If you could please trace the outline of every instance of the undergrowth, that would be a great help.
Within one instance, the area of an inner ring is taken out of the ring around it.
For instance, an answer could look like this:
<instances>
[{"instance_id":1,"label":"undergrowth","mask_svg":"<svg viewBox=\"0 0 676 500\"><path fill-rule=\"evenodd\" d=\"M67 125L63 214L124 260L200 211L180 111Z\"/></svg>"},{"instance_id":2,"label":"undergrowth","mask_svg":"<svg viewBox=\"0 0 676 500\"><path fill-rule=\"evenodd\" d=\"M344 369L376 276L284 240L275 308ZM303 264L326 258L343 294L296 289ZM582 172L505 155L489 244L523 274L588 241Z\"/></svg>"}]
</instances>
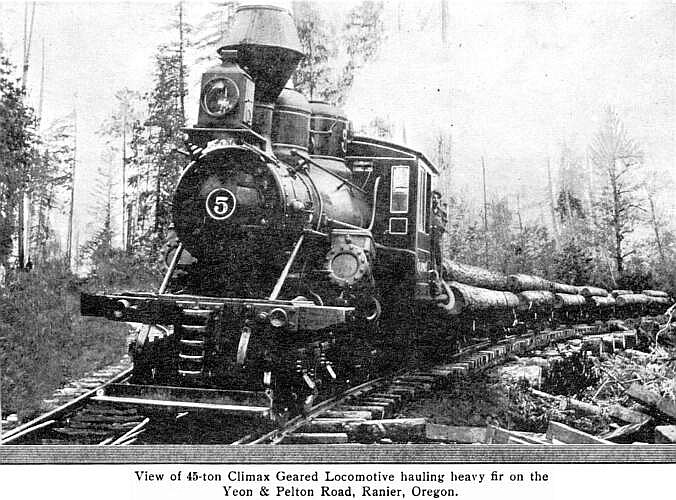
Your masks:
<instances>
[{"instance_id":1,"label":"undergrowth","mask_svg":"<svg viewBox=\"0 0 676 500\"><path fill-rule=\"evenodd\" d=\"M47 398L58 388L86 373L117 361L125 354L128 325L97 318L85 318L80 315L80 291L124 289L149 289L142 283L150 277L135 271L133 263L122 261L110 265L110 269L106 269L87 279L78 278L58 264L44 264L30 271L9 274L6 287L0 294L0 362L3 415L16 412L21 420L38 412L42 398Z\"/></svg>"}]
</instances>

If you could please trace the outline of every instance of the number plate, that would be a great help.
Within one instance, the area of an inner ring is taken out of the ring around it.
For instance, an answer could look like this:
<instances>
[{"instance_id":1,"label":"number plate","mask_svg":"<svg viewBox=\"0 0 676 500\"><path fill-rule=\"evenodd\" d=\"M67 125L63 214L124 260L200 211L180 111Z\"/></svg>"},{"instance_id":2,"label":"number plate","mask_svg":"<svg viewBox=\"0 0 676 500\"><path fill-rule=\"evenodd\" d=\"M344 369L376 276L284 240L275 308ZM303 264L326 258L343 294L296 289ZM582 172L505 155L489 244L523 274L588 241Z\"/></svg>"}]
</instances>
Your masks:
<instances>
[{"instance_id":1,"label":"number plate","mask_svg":"<svg viewBox=\"0 0 676 500\"><path fill-rule=\"evenodd\" d=\"M229 218L234 213L236 206L236 199L234 195L230 190L223 188L217 188L210 192L206 199L206 210L208 215L215 220L224 220Z\"/></svg>"}]
</instances>

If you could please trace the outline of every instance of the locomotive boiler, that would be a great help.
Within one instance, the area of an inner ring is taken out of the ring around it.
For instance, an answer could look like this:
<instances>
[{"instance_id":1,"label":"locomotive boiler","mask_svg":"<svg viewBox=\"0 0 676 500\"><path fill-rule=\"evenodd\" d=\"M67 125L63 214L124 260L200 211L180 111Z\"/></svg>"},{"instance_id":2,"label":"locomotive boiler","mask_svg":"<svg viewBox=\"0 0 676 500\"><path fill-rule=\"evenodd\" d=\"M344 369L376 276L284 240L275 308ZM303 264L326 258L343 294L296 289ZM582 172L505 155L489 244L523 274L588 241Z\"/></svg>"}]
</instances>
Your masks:
<instances>
[{"instance_id":1,"label":"locomotive boiler","mask_svg":"<svg viewBox=\"0 0 676 500\"><path fill-rule=\"evenodd\" d=\"M135 365L130 383L109 385L96 399L162 407L211 409L273 418L300 410L334 388L409 361L411 348L427 347L428 353L455 349L467 337L503 335L524 324L597 320L617 306L593 292L585 296L578 288L539 280L510 280L476 269L442 266L439 232L432 220L439 210L431 187L439 172L422 153L398 144L355 135L344 112L324 102L311 102L287 84L303 54L290 12L273 6L239 6L229 38L218 51L221 61L202 75L197 125L184 129L188 162L175 188L172 209L174 229L166 248L167 271L158 293L82 294L82 314L142 324L130 348ZM636 314L646 304L661 308L669 298L638 299L623 298Z\"/></svg>"}]
</instances>

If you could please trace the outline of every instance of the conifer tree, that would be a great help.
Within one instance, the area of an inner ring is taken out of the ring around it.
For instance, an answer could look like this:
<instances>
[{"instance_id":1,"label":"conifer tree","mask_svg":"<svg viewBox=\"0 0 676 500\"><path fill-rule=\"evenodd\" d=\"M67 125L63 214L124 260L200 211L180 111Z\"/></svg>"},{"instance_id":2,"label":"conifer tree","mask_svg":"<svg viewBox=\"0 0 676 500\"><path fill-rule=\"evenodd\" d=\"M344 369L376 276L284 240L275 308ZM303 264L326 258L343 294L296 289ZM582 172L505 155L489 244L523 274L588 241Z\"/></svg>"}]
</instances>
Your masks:
<instances>
[{"instance_id":1,"label":"conifer tree","mask_svg":"<svg viewBox=\"0 0 676 500\"><path fill-rule=\"evenodd\" d=\"M214 58L216 55L216 50L221 46L224 39L227 35L232 25L238 2L234 1L218 1L210 11L202 17L195 29L195 38L194 45L198 52L197 63L202 62L205 60Z\"/></svg>"},{"instance_id":2,"label":"conifer tree","mask_svg":"<svg viewBox=\"0 0 676 500\"><path fill-rule=\"evenodd\" d=\"M362 1L348 12L346 21L340 29L326 20L313 2L304 0L293 2L293 14L295 19L302 48L306 56L300 63L293 77L294 86L311 100L324 100L337 105L343 105L353 84L356 71L362 67L376 56L383 39L384 27L382 19L383 3L369 0Z\"/></svg>"},{"instance_id":3,"label":"conifer tree","mask_svg":"<svg viewBox=\"0 0 676 500\"><path fill-rule=\"evenodd\" d=\"M126 250L130 250L130 241L129 234L131 227L131 222L129 218L130 204L127 195L127 188L131 155L130 143L133 139L133 133L143 119L143 107L144 103L139 92L124 88L115 93L116 107L109 118L105 120L98 131L99 134L106 138L107 145L116 155L120 164L121 206L121 216L122 224L120 233L122 237L122 245Z\"/></svg>"},{"instance_id":4,"label":"conifer tree","mask_svg":"<svg viewBox=\"0 0 676 500\"><path fill-rule=\"evenodd\" d=\"M16 239L18 226L17 209L22 200L21 195L36 177L38 172L37 152L34 146L36 138L35 133L36 121L32 111L24 102L25 92L12 76L13 68L7 58L0 54L0 125L0 185L0 261L5 261L12 251L13 243Z\"/></svg>"},{"instance_id":5,"label":"conifer tree","mask_svg":"<svg viewBox=\"0 0 676 500\"><path fill-rule=\"evenodd\" d=\"M300 62L293 76L294 88L307 96L309 100L326 100L334 80L332 66L330 62L337 54L337 49L335 33L332 27L322 16L315 3L307 0L293 1L293 16L296 23L298 34L305 57Z\"/></svg>"},{"instance_id":6,"label":"conifer tree","mask_svg":"<svg viewBox=\"0 0 676 500\"><path fill-rule=\"evenodd\" d=\"M113 211L116 200L115 192L116 180L115 151L108 146L101 155L102 162L98 168L92 191L94 202L91 206L91 211L99 222L93 237L81 247L81 255L85 258L90 258L94 265L110 260L114 253L113 239L116 233L113 227Z\"/></svg>"},{"instance_id":7,"label":"conifer tree","mask_svg":"<svg viewBox=\"0 0 676 500\"><path fill-rule=\"evenodd\" d=\"M590 149L592 161L597 174L603 181L603 187L595 207L598 212L599 228L603 237L601 242L609 252L614 260L617 273L621 277L624 271L624 260L632 251L627 251L625 241L626 236L633 231L638 221L639 210L643 210L637 195L639 182L637 175L643 163L643 154L636 142L630 138L621 120L613 108L608 107L606 111L605 121L595 136Z\"/></svg>"},{"instance_id":8,"label":"conifer tree","mask_svg":"<svg viewBox=\"0 0 676 500\"><path fill-rule=\"evenodd\" d=\"M182 145L182 129L185 125L184 106L188 74L185 62L185 51L189 44L187 37L192 28L185 22L183 4L179 3L176 7L176 21L171 27L177 31L174 43L160 45L155 55L154 86L145 99L148 107L147 118L144 124L146 132L136 131L132 140L132 149L136 149L132 163L138 167L135 173L129 177L129 183L137 189L137 217L143 225L142 231L136 228L136 243L155 255L161 245L170 223L172 193L181 172L185 164L184 158L176 154L175 150Z\"/></svg>"},{"instance_id":9,"label":"conifer tree","mask_svg":"<svg viewBox=\"0 0 676 500\"><path fill-rule=\"evenodd\" d=\"M74 130L71 114L57 119L44 129L41 135L40 155L37 161L40 168L39 177L40 181L32 184L31 197L33 205L33 223L31 229L31 254L34 261L38 259L42 261L58 256L50 253L50 243L54 243L55 235L50 223L50 218L52 211L62 208L66 190L72 185L72 179L74 158L73 153L73 138Z\"/></svg>"},{"instance_id":10,"label":"conifer tree","mask_svg":"<svg viewBox=\"0 0 676 500\"><path fill-rule=\"evenodd\" d=\"M155 57L156 70L155 77L155 85L149 96L149 115L145 125L150 128L145 152L153 178L152 191L153 213L153 239L162 238L170 222L170 207L172 190L184 165L184 159L175 154L175 148L182 144L181 128L185 126L185 121L181 107L181 97L184 86L180 78L186 74L186 68L181 63L181 57L167 46L161 46Z\"/></svg>"},{"instance_id":11,"label":"conifer tree","mask_svg":"<svg viewBox=\"0 0 676 500\"><path fill-rule=\"evenodd\" d=\"M336 84L326 92L328 100L340 106L344 103L354 82L356 72L366 64L375 58L383 41L384 33L384 24L382 19L383 9L382 1L364 0L350 10L342 31L342 46L346 48L347 60L339 74Z\"/></svg>"}]
</instances>

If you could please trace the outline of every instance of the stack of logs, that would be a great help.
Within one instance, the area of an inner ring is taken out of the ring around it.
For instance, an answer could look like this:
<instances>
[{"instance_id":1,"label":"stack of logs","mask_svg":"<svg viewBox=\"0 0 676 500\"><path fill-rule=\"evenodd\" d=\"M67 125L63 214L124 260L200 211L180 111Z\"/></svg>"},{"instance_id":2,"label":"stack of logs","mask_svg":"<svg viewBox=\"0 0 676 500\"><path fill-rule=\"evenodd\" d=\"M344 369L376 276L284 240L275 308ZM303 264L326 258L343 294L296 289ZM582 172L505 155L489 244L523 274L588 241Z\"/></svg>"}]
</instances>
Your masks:
<instances>
[{"instance_id":1,"label":"stack of logs","mask_svg":"<svg viewBox=\"0 0 676 500\"><path fill-rule=\"evenodd\" d=\"M643 290L640 294L629 290L615 290L610 293L602 288L590 286L577 286L554 282L540 277L524 274L518 274L507 276L483 268L445 260L442 275L449 301L441 306L451 315L472 314L501 313L515 311L548 311L555 310L566 311L579 310L583 307L592 307L598 309L607 309L615 307L628 308L647 307L653 309L666 309L672 303L669 295L663 291Z\"/></svg>"}]
</instances>

